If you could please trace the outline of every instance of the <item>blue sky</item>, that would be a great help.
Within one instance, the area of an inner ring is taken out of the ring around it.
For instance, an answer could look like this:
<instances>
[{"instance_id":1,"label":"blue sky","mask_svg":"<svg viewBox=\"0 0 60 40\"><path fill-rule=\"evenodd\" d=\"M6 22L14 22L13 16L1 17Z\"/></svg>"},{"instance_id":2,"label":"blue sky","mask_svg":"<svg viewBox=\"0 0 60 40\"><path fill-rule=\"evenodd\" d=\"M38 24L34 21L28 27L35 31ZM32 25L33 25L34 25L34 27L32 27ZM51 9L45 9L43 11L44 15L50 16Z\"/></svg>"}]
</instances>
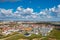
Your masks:
<instances>
[{"instance_id":1,"label":"blue sky","mask_svg":"<svg viewBox=\"0 0 60 40\"><path fill-rule=\"evenodd\" d=\"M33 8L35 12L36 11L39 11L46 8L50 8L54 6L56 6L60 4L60 1L58 0L23 0L17 1L17 0L13 2L9 1L6 1L6 0L2 2L1 0L0 1L0 8L10 9L10 8L15 10L18 6L21 6L25 8L30 7L28 8Z\"/></svg>"},{"instance_id":2,"label":"blue sky","mask_svg":"<svg viewBox=\"0 0 60 40\"><path fill-rule=\"evenodd\" d=\"M0 20L12 20L10 19L15 20L31 20L44 21L60 21L60 0L0 0Z\"/></svg>"}]
</instances>

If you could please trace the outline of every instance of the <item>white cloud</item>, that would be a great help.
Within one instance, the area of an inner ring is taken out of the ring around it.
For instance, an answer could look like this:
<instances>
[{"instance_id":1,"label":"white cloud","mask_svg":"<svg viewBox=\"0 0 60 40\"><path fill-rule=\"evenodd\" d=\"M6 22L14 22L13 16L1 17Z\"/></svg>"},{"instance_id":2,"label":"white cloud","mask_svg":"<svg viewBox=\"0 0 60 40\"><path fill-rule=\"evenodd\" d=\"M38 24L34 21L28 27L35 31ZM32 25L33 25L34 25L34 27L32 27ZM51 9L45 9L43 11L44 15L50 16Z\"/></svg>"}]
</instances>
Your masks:
<instances>
[{"instance_id":1,"label":"white cloud","mask_svg":"<svg viewBox=\"0 0 60 40\"><path fill-rule=\"evenodd\" d=\"M12 9L7 9L9 10L4 9L0 9L0 12L6 15L8 15L12 14Z\"/></svg>"},{"instance_id":2,"label":"white cloud","mask_svg":"<svg viewBox=\"0 0 60 40\"><path fill-rule=\"evenodd\" d=\"M52 18L52 16L47 15L47 18Z\"/></svg>"},{"instance_id":3,"label":"white cloud","mask_svg":"<svg viewBox=\"0 0 60 40\"><path fill-rule=\"evenodd\" d=\"M59 5L56 7L50 8L49 10L52 14L54 12L56 16L56 17L60 17L60 5Z\"/></svg>"},{"instance_id":4,"label":"white cloud","mask_svg":"<svg viewBox=\"0 0 60 40\"><path fill-rule=\"evenodd\" d=\"M22 6L21 6L17 8L18 11L22 11L23 10Z\"/></svg>"},{"instance_id":5,"label":"white cloud","mask_svg":"<svg viewBox=\"0 0 60 40\"><path fill-rule=\"evenodd\" d=\"M60 5L58 5L58 8L60 8Z\"/></svg>"},{"instance_id":6,"label":"white cloud","mask_svg":"<svg viewBox=\"0 0 60 40\"><path fill-rule=\"evenodd\" d=\"M39 14L42 15L40 14L44 15L48 14L43 11L42 10Z\"/></svg>"},{"instance_id":7,"label":"white cloud","mask_svg":"<svg viewBox=\"0 0 60 40\"><path fill-rule=\"evenodd\" d=\"M37 18L39 16L35 15L31 15L32 18Z\"/></svg>"},{"instance_id":8,"label":"white cloud","mask_svg":"<svg viewBox=\"0 0 60 40\"><path fill-rule=\"evenodd\" d=\"M33 9L31 8L27 8L22 11L25 13L33 13Z\"/></svg>"},{"instance_id":9,"label":"white cloud","mask_svg":"<svg viewBox=\"0 0 60 40\"><path fill-rule=\"evenodd\" d=\"M20 15L21 18L30 18L33 13L33 9L31 8L25 8L27 9L20 7L18 7L16 11L15 13L14 11L14 15L18 17Z\"/></svg>"},{"instance_id":10,"label":"white cloud","mask_svg":"<svg viewBox=\"0 0 60 40\"><path fill-rule=\"evenodd\" d=\"M55 12L55 7L51 8L50 7L49 11Z\"/></svg>"},{"instance_id":11,"label":"white cloud","mask_svg":"<svg viewBox=\"0 0 60 40\"><path fill-rule=\"evenodd\" d=\"M11 16L11 18L23 18L23 19L25 18L25 19L30 19L31 17L32 19L40 19L40 18L43 19L43 18L46 18L49 19L49 18L54 18L54 16L56 16L56 17L60 17L60 5L58 5L57 7L53 7L48 9L47 8L43 10L41 10L40 12L34 12L34 10L32 8L23 8L23 7L18 7L14 13L12 9L8 9L7 11L6 9L0 9L0 14L8 15L8 17ZM55 15L52 15L54 13ZM57 15L57 16L56 15Z\"/></svg>"}]
</instances>

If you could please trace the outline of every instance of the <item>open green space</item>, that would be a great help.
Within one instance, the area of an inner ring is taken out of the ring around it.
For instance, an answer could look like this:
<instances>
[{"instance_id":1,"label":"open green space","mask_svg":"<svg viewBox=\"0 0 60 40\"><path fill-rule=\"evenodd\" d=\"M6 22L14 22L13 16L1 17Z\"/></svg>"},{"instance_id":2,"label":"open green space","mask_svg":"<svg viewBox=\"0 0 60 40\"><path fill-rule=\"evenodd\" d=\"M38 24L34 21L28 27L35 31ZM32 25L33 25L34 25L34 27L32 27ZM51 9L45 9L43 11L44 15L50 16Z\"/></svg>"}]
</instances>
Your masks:
<instances>
[{"instance_id":1,"label":"open green space","mask_svg":"<svg viewBox=\"0 0 60 40\"><path fill-rule=\"evenodd\" d=\"M42 38L40 39L45 40L52 40L50 39L56 40L60 40L60 30L57 30L55 29L49 33L50 34L45 37L41 37L43 36L41 34L35 35L37 34L32 34L32 35L28 37L24 36L24 34L16 33L12 35L7 36L6 38L2 38L1 40L13 40L26 39L31 40L35 38L38 39Z\"/></svg>"}]
</instances>

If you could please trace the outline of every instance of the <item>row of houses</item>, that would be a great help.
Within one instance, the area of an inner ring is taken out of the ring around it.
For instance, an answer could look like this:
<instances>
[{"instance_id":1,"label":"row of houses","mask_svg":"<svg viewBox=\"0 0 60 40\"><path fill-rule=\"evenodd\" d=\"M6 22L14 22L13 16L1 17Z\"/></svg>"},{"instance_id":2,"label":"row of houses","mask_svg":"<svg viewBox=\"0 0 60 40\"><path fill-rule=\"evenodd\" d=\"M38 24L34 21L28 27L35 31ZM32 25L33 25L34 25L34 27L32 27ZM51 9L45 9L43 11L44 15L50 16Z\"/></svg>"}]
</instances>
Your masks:
<instances>
[{"instance_id":1,"label":"row of houses","mask_svg":"<svg viewBox=\"0 0 60 40\"><path fill-rule=\"evenodd\" d=\"M48 32L50 32L51 30L53 30L54 27L54 25L51 25L51 24L46 24L46 23L39 23L39 24L36 24L36 23L21 23L18 25L15 24L14 23L12 24L12 23L11 24L7 24L7 25L5 24L4 25L0 25L0 29L1 29L3 34L9 35L8 34L12 33L12 32L19 32L19 33L22 33L23 32L24 33L24 32L27 32L31 34L33 33L33 34L38 34L38 33L41 33L43 36L46 36ZM10 27L10 25L13 25L13 27ZM14 25L13 24L14 24Z\"/></svg>"}]
</instances>

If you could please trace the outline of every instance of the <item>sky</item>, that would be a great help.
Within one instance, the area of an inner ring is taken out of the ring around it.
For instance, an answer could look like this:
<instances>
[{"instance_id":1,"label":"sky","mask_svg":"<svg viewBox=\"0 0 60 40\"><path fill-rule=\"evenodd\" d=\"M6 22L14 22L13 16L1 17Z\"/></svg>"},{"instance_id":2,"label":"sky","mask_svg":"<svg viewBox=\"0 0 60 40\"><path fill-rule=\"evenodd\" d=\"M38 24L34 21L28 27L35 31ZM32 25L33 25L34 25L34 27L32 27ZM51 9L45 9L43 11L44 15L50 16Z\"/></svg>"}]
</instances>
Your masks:
<instances>
[{"instance_id":1,"label":"sky","mask_svg":"<svg viewBox=\"0 0 60 40\"><path fill-rule=\"evenodd\" d=\"M17 21L19 20L28 21L26 20L30 21L28 20L35 21L60 21L60 0L0 0L0 20L17 20Z\"/></svg>"}]
</instances>

